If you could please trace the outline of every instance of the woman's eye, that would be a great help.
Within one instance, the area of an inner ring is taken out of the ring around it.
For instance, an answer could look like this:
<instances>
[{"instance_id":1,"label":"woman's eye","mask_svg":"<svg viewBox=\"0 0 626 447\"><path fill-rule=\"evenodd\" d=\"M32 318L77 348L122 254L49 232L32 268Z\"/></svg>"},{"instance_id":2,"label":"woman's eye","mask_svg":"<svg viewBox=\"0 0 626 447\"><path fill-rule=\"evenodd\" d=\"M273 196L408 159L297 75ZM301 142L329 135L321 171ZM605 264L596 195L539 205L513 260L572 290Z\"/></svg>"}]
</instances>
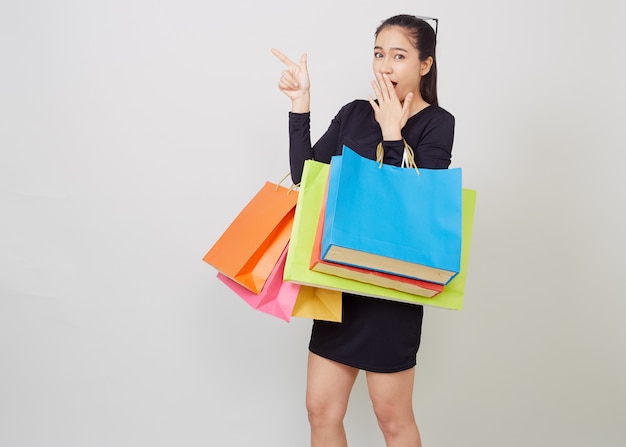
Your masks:
<instances>
[{"instance_id":1,"label":"woman's eye","mask_svg":"<svg viewBox=\"0 0 626 447\"><path fill-rule=\"evenodd\" d=\"M398 54L393 57L396 59L400 59L398 60L404 59L404 55L400 54Z\"/></svg>"},{"instance_id":2,"label":"woman's eye","mask_svg":"<svg viewBox=\"0 0 626 447\"><path fill-rule=\"evenodd\" d=\"M375 52L374 55L375 58L381 58L384 56L381 53L377 52Z\"/></svg>"}]
</instances>

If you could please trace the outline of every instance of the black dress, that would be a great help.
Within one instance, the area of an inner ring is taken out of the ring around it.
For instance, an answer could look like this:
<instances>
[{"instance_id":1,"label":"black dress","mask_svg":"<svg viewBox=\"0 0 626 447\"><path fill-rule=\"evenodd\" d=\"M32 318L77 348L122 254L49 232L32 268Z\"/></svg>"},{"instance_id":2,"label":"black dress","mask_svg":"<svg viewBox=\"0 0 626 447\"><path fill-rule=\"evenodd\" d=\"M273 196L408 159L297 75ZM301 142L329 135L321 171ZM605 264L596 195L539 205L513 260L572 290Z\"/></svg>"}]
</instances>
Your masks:
<instances>
[{"instance_id":1,"label":"black dress","mask_svg":"<svg viewBox=\"0 0 626 447\"><path fill-rule=\"evenodd\" d=\"M346 365L373 372L396 372L411 368L416 365L416 356L420 343L423 306L344 293L342 323L314 320L309 347L311 352ZM346 105L339 111L322 137L312 147L310 137L310 113L289 113L289 120L291 176L294 183L300 183L304 162L307 158L329 163L332 156L340 154L344 144L365 158L376 159L376 146L382 141L382 134L369 101L357 100ZM446 169L450 165L455 123L454 117L441 107L431 105L409 118L402 131L403 137L413 149L418 167L434 169ZM404 143L400 141L383 141L385 163L397 166L401 165Z\"/></svg>"}]
</instances>

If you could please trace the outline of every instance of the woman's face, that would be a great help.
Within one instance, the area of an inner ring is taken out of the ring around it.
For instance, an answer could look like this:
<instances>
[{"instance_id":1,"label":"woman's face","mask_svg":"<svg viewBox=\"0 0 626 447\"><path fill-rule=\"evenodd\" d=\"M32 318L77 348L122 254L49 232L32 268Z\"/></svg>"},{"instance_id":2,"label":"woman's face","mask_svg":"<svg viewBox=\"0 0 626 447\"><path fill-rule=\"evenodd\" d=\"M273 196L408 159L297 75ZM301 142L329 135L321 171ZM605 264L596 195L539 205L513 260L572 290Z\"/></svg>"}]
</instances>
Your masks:
<instances>
[{"instance_id":1,"label":"woman's face","mask_svg":"<svg viewBox=\"0 0 626 447\"><path fill-rule=\"evenodd\" d=\"M414 92L417 98L421 97L419 91L421 77L429 72L430 66L429 61L423 62L419 60L419 52L402 27L390 26L380 31L375 41L373 65L374 73L387 74L394 85L395 91L400 101L404 101L404 99L409 92Z\"/></svg>"}]
</instances>

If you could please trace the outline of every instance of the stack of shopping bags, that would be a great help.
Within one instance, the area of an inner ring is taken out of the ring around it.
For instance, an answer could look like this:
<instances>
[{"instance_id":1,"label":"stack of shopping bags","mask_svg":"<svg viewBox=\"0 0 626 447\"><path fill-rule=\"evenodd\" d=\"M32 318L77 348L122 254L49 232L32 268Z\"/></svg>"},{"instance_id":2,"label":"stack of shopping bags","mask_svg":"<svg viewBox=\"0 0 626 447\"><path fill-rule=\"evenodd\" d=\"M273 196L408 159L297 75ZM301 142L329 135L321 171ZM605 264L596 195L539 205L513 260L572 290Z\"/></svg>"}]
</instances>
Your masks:
<instances>
[{"instance_id":1,"label":"stack of shopping bags","mask_svg":"<svg viewBox=\"0 0 626 447\"><path fill-rule=\"evenodd\" d=\"M452 309L462 309L476 196L476 191L462 188L461 168L438 170L397 167L364 158L345 145L341 155L333 157L330 165L307 159L298 192L268 182L245 208L203 259L218 270L218 277L253 307L288 321L291 315L334 321L341 321L341 292Z\"/></svg>"},{"instance_id":2,"label":"stack of shopping bags","mask_svg":"<svg viewBox=\"0 0 626 447\"><path fill-rule=\"evenodd\" d=\"M298 195L298 191L269 182L265 184L235 218L226 230L202 259L218 271L217 278L251 306L258 310L287 321L293 316L325 319L331 321L341 321L341 294L335 291L320 290L283 280L287 249L291 234Z\"/></svg>"},{"instance_id":3,"label":"stack of shopping bags","mask_svg":"<svg viewBox=\"0 0 626 447\"><path fill-rule=\"evenodd\" d=\"M461 187L461 168L443 170L411 169L385 165L362 157L344 145L342 155L333 157L329 165L310 160L305 162L284 274L286 281L373 297L461 310L463 303L476 196L476 191Z\"/></svg>"}]
</instances>

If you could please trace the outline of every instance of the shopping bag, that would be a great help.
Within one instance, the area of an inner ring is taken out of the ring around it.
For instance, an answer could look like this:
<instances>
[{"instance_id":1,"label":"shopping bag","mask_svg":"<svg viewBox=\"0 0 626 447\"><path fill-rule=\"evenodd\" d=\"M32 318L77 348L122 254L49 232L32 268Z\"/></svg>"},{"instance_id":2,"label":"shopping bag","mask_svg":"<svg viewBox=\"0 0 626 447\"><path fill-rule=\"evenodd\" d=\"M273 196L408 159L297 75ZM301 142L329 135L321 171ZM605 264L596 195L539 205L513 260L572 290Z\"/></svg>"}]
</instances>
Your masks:
<instances>
[{"instance_id":1,"label":"shopping bag","mask_svg":"<svg viewBox=\"0 0 626 447\"><path fill-rule=\"evenodd\" d=\"M323 260L370 269L446 285L460 271L462 222L462 186L461 169L420 169L418 174L416 170L382 164L359 155L348 147L344 145L342 155L333 157L331 163L321 256Z\"/></svg>"},{"instance_id":2,"label":"shopping bag","mask_svg":"<svg viewBox=\"0 0 626 447\"><path fill-rule=\"evenodd\" d=\"M355 280L358 281L376 285L430 298L443 291L444 286L442 284L434 283L378 271L361 268L348 265L335 263L321 259L321 244L324 225L325 209L326 200L323 200L314 242L310 268L312 270Z\"/></svg>"},{"instance_id":3,"label":"shopping bag","mask_svg":"<svg viewBox=\"0 0 626 447\"><path fill-rule=\"evenodd\" d=\"M336 322L342 322L342 293L337 291L301 285L292 314L295 317L308 318Z\"/></svg>"},{"instance_id":4,"label":"shopping bag","mask_svg":"<svg viewBox=\"0 0 626 447\"><path fill-rule=\"evenodd\" d=\"M297 284L283 281L284 269L287 252L287 246L280 257L278 262L272 271L259 294L257 294L242 286L233 280L218 272L217 277L234 292L255 309L289 322L301 286Z\"/></svg>"},{"instance_id":5,"label":"shopping bag","mask_svg":"<svg viewBox=\"0 0 626 447\"><path fill-rule=\"evenodd\" d=\"M365 296L393 300L415 304L420 304L449 309L462 309L463 304L476 197L476 191L463 188L463 232L461 254L461 268L459 274L445 286L443 291L431 298L411 294L404 292L315 271L309 268L317 229L317 225L323 202L330 165L308 159L304 165L290 242L285 266L284 279L304 285L352 293Z\"/></svg>"},{"instance_id":6,"label":"shopping bag","mask_svg":"<svg viewBox=\"0 0 626 447\"><path fill-rule=\"evenodd\" d=\"M259 294L287 244L291 233L298 192L268 181L235 218L226 230L202 259L224 275L255 293Z\"/></svg>"}]
</instances>

